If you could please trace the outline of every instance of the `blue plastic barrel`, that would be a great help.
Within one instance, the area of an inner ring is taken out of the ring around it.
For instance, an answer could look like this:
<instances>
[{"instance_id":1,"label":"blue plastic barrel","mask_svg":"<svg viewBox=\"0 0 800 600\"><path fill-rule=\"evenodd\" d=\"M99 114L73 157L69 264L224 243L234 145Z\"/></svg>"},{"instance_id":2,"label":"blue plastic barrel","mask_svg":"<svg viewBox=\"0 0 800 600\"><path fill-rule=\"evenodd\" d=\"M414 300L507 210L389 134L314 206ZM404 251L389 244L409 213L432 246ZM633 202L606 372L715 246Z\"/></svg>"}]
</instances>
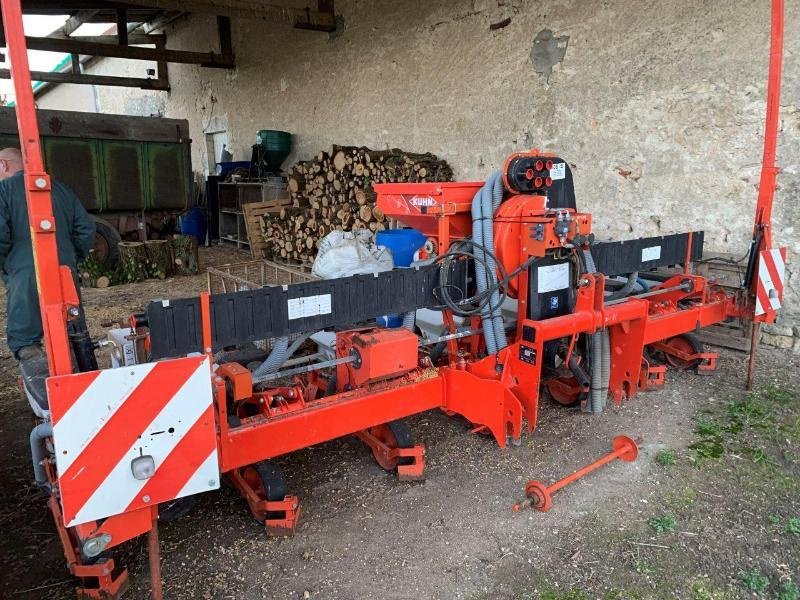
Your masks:
<instances>
[{"instance_id":1,"label":"blue plastic barrel","mask_svg":"<svg viewBox=\"0 0 800 600\"><path fill-rule=\"evenodd\" d=\"M395 230L386 230L378 232L376 238L376 243L380 246L384 246L390 249L395 267L406 267L410 266L414 259L414 254L423 247L427 239L425 235L414 229L397 229Z\"/></svg>"},{"instance_id":2,"label":"blue plastic barrel","mask_svg":"<svg viewBox=\"0 0 800 600\"><path fill-rule=\"evenodd\" d=\"M179 225L181 234L194 236L197 240L199 245L204 245L206 238L206 227L204 210L197 206L190 209L179 217Z\"/></svg>"}]
</instances>

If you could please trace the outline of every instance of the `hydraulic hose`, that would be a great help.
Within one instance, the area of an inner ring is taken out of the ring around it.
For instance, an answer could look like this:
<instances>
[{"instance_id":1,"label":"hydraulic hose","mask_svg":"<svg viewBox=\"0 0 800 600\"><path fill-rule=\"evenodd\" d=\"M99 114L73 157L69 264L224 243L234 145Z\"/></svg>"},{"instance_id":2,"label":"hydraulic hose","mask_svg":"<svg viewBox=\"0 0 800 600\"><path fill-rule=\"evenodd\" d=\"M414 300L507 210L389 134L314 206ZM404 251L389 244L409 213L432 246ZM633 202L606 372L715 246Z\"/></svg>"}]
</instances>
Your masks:
<instances>
[{"instance_id":1,"label":"hydraulic hose","mask_svg":"<svg viewBox=\"0 0 800 600\"><path fill-rule=\"evenodd\" d=\"M589 389L591 384L589 376L583 368L574 354L569 359L568 366L578 383L584 390Z\"/></svg>"},{"instance_id":2,"label":"hydraulic hose","mask_svg":"<svg viewBox=\"0 0 800 600\"><path fill-rule=\"evenodd\" d=\"M46 457L46 453L44 443L45 439L53 435L53 430L50 422L44 422L34 427L30 434L30 447L34 473L34 478L37 485L41 487L45 486L48 482L45 468L43 462Z\"/></svg>"},{"instance_id":3,"label":"hydraulic hose","mask_svg":"<svg viewBox=\"0 0 800 600\"><path fill-rule=\"evenodd\" d=\"M638 277L638 272L634 272L629 275L627 280L623 287L604 297L606 302L620 299L626 297L632 293L637 283Z\"/></svg>"}]
</instances>

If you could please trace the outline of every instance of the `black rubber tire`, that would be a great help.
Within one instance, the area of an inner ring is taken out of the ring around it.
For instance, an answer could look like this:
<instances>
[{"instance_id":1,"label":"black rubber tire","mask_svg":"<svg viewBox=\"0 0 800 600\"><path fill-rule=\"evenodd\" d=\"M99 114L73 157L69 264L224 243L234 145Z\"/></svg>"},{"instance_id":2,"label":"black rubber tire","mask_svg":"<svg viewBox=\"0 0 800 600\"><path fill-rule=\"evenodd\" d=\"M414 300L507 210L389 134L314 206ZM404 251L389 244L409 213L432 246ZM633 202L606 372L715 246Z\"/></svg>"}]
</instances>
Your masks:
<instances>
[{"instance_id":1,"label":"black rubber tire","mask_svg":"<svg viewBox=\"0 0 800 600\"><path fill-rule=\"evenodd\" d=\"M704 352L704 345L696 335L691 333L686 333L669 339L679 338L683 338L691 347L695 354ZM696 370L703 360L697 359L688 363L681 363L679 364L673 360L670 360L670 356L666 355L665 360L666 364L678 370Z\"/></svg>"},{"instance_id":2,"label":"black rubber tire","mask_svg":"<svg viewBox=\"0 0 800 600\"><path fill-rule=\"evenodd\" d=\"M96 229L95 236L95 253L97 257L108 270L113 270L117 264L119 255L118 244L121 240L121 237L116 229L113 228L110 223L99 217L93 215ZM103 252L99 252L102 247Z\"/></svg>"},{"instance_id":3,"label":"black rubber tire","mask_svg":"<svg viewBox=\"0 0 800 600\"><path fill-rule=\"evenodd\" d=\"M192 510L196 502L196 496L190 495L170 501L159 504L159 521L166 523L172 522L185 516Z\"/></svg>"},{"instance_id":4,"label":"black rubber tire","mask_svg":"<svg viewBox=\"0 0 800 600\"><path fill-rule=\"evenodd\" d=\"M258 462L252 466L256 471L260 479L266 495L266 499L270 501L279 501L284 499L288 494L288 485L282 471L275 462L267 460Z\"/></svg>"},{"instance_id":5,"label":"black rubber tire","mask_svg":"<svg viewBox=\"0 0 800 600\"><path fill-rule=\"evenodd\" d=\"M385 424L393 436L397 448L411 448L415 445L413 435L409 426L403 421L397 420ZM397 461L396 465L388 469L382 466L386 470L391 471L395 469L397 465L404 465L413 464L413 457L400 457Z\"/></svg>"}]
</instances>

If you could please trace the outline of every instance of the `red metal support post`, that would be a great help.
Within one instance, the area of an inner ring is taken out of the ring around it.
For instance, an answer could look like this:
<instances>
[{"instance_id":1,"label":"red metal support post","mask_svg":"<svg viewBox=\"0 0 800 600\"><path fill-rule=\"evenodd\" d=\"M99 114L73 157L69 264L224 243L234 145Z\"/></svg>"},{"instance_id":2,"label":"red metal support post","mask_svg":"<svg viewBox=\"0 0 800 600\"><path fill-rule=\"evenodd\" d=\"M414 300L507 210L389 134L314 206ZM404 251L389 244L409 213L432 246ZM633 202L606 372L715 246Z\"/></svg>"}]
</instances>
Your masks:
<instances>
[{"instance_id":1,"label":"red metal support post","mask_svg":"<svg viewBox=\"0 0 800 600\"><path fill-rule=\"evenodd\" d=\"M40 145L40 140L25 40L20 0L0 0L10 68L16 97L16 110L18 129L23 160L28 213L42 320L45 346L51 375L70 374L72 369L66 326L68 306L63 291L73 285L71 274L67 273L69 281L64 281L65 273L60 269L56 241L56 225L52 207L49 176L45 173Z\"/></svg>"},{"instance_id":2,"label":"red metal support post","mask_svg":"<svg viewBox=\"0 0 800 600\"><path fill-rule=\"evenodd\" d=\"M772 248L771 220L777 176L779 169L776 165L777 139L779 124L781 78L783 51L784 9L784 0L772 0L771 30L764 146L758 196L756 205L750 265L757 271L760 251ZM754 383L757 345L760 339L760 321L753 321L750 353L747 374L746 389L751 390ZM754 276L750 278L751 297L755 299L758 277Z\"/></svg>"}]
</instances>

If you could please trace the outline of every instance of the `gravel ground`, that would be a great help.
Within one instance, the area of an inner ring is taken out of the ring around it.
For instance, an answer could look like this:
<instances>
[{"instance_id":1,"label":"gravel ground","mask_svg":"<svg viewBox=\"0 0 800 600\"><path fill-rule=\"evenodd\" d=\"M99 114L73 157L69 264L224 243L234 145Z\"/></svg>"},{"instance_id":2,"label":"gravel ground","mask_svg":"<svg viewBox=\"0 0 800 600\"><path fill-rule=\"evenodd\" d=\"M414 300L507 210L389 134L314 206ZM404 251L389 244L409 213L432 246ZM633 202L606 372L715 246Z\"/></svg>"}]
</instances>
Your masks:
<instances>
[{"instance_id":1,"label":"gravel ground","mask_svg":"<svg viewBox=\"0 0 800 600\"><path fill-rule=\"evenodd\" d=\"M380 469L360 442L348 437L280 458L292 492L302 499L303 522L294 538L269 539L251 517L244 501L229 489L203 495L188 517L161 527L166 598L475 599L691 598L698 599L758 597L797 600L800 580L800 393L799 356L764 348L759 355L759 393L748 396L742 391L746 358L740 354L722 350L718 371L710 377L670 371L666 388L646 393L599 416L588 416L543 400L537 432L523 437L522 446L501 450L489 439L469 433L466 423L434 411L408 419L416 439L427 447L427 480L420 483L403 483ZM27 436L33 421L16 385L17 367L4 345L0 350L0 521L5 542L0 548L0 598L73 598L74 592L43 497L32 488ZM608 451L612 436L622 433L642 438L640 458L634 463L615 463L556 494L550 513L510 511L528 479L553 481ZM205 288L205 275L85 291L86 313L96 335L102 320L125 317L151 298L187 296ZM130 599L149 598L145 538L124 545L117 556L131 572ZM247 258L227 248L203 249L203 265L237 262Z\"/></svg>"}]
</instances>

